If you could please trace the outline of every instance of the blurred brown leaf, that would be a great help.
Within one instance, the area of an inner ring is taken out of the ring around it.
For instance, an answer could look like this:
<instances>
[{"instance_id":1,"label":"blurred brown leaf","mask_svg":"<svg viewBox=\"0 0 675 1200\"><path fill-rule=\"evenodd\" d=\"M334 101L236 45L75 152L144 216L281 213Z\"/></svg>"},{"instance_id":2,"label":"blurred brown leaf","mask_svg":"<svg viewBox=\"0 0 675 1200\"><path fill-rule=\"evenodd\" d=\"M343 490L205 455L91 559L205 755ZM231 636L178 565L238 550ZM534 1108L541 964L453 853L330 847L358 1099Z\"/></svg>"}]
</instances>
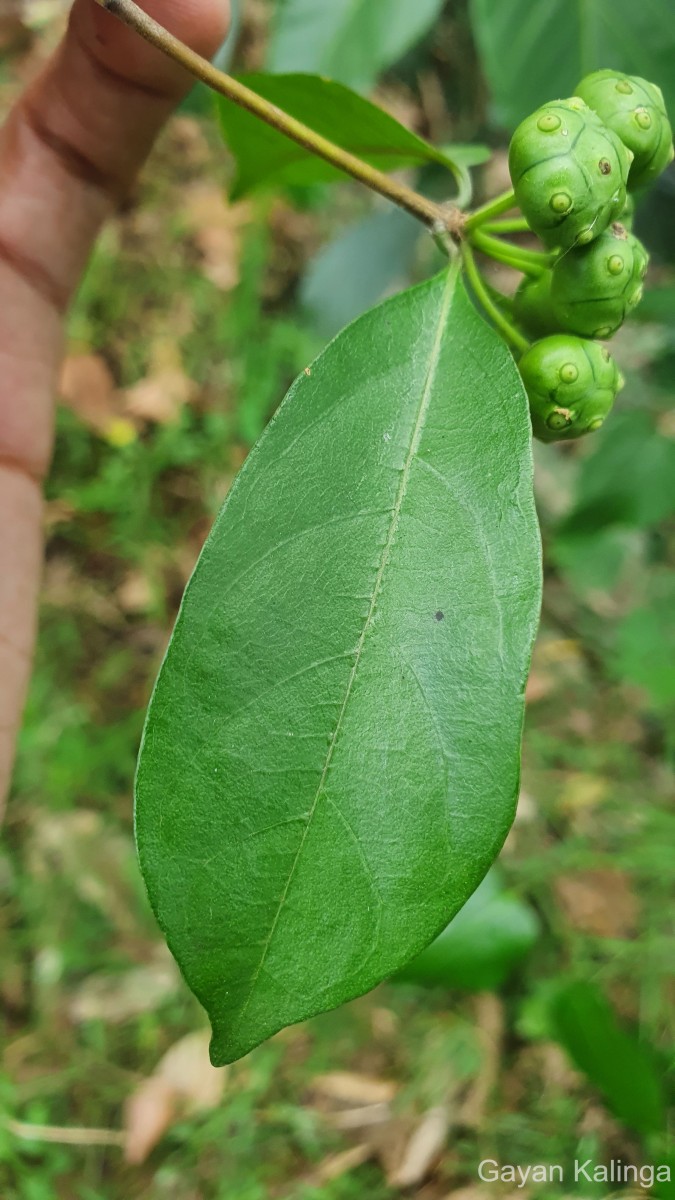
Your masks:
<instances>
[{"instance_id":1,"label":"blurred brown leaf","mask_svg":"<svg viewBox=\"0 0 675 1200\"><path fill-rule=\"evenodd\" d=\"M195 392L195 385L181 370L172 368L166 368L138 382L125 393L124 402L126 411L132 416L142 420L158 424L168 424L177 420L184 405L190 402Z\"/></svg>"},{"instance_id":2,"label":"blurred brown leaf","mask_svg":"<svg viewBox=\"0 0 675 1200\"><path fill-rule=\"evenodd\" d=\"M362 1107L378 1104L388 1104L394 1099L399 1086L395 1081L379 1079L353 1072L344 1071L327 1073L313 1078L310 1083L310 1092L316 1097L329 1101L338 1106L353 1107Z\"/></svg>"},{"instance_id":3,"label":"blurred brown leaf","mask_svg":"<svg viewBox=\"0 0 675 1200\"><path fill-rule=\"evenodd\" d=\"M482 1052L481 1067L466 1095L458 1118L461 1125L479 1130L483 1127L490 1102L498 1081L505 1031L505 1016L503 1003L498 996L486 992L476 995L474 1002L476 1025Z\"/></svg>"},{"instance_id":4,"label":"blurred brown leaf","mask_svg":"<svg viewBox=\"0 0 675 1200\"><path fill-rule=\"evenodd\" d=\"M577 930L602 938L628 938L634 935L637 926L638 906L629 876L621 870L607 867L575 872L560 876L555 880L554 887L558 901L569 923Z\"/></svg>"},{"instance_id":5,"label":"blurred brown leaf","mask_svg":"<svg viewBox=\"0 0 675 1200\"><path fill-rule=\"evenodd\" d=\"M370 1143L361 1143L347 1149L326 1157L305 1181L306 1186L317 1188L338 1178L362 1165L374 1156L374 1149Z\"/></svg>"},{"instance_id":6,"label":"blurred brown leaf","mask_svg":"<svg viewBox=\"0 0 675 1200\"><path fill-rule=\"evenodd\" d=\"M440 1158L446 1143L450 1127L450 1116L446 1106L436 1106L425 1113L411 1135L404 1148L398 1167L388 1175L389 1186L405 1189L418 1186L430 1173Z\"/></svg>"},{"instance_id":7,"label":"blurred brown leaf","mask_svg":"<svg viewBox=\"0 0 675 1200\"><path fill-rule=\"evenodd\" d=\"M62 403L75 413L86 426L104 437L112 424L120 416L120 407L115 382L109 368L101 356L93 354L73 354L66 357L62 367L58 391Z\"/></svg>"},{"instance_id":8,"label":"blurred brown leaf","mask_svg":"<svg viewBox=\"0 0 675 1200\"><path fill-rule=\"evenodd\" d=\"M228 204L222 189L218 184L205 181L190 185L185 189L183 212L195 243L200 254L202 272L214 285L224 291L231 291L239 282L239 261L242 228L250 221L250 207L246 204Z\"/></svg>"},{"instance_id":9,"label":"blurred brown leaf","mask_svg":"<svg viewBox=\"0 0 675 1200\"><path fill-rule=\"evenodd\" d=\"M179 1116L190 1115L216 1107L222 1099L227 1077L227 1068L213 1068L209 1058L209 1034L204 1030L187 1035L174 1044L161 1059L152 1075L140 1083L129 1098L125 1107L124 1126L127 1134L126 1157L129 1163L138 1164L144 1161L165 1132Z\"/></svg>"},{"instance_id":10,"label":"blurred brown leaf","mask_svg":"<svg viewBox=\"0 0 675 1200\"><path fill-rule=\"evenodd\" d=\"M177 1114L177 1097L174 1089L160 1077L152 1076L140 1084L128 1100L125 1109L125 1128L127 1137L125 1149L125 1158L130 1164L137 1165L143 1162L173 1122Z\"/></svg>"},{"instance_id":11,"label":"blurred brown leaf","mask_svg":"<svg viewBox=\"0 0 675 1200\"><path fill-rule=\"evenodd\" d=\"M177 968L163 945L157 947L153 960L149 963L116 973L102 972L88 976L71 996L68 1006L69 1015L74 1022L79 1023L89 1020L100 1020L107 1024L118 1024L143 1013L154 1012L169 997L179 990L180 978Z\"/></svg>"},{"instance_id":12,"label":"blurred brown leaf","mask_svg":"<svg viewBox=\"0 0 675 1200\"><path fill-rule=\"evenodd\" d=\"M159 339L152 344L150 355L150 369L147 376L125 391L122 398L124 410L132 418L158 424L168 424L178 420L183 407L192 402L198 389L194 381L190 379L184 371L179 349L175 341L168 339Z\"/></svg>"},{"instance_id":13,"label":"blurred brown leaf","mask_svg":"<svg viewBox=\"0 0 675 1200\"><path fill-rule=\"evenodd\" d=\"M147 612L152 605L153 599L153 591L149 580L146 574L138 569L129 572L116 590L116 598L122 610L130 614Z\"/></svg>"},{"instance_id":14,"label":"blurred brown leaf","mask_svg":"<svg viewBox=\"0 0 675 1200\"><path fill-rule=\"evenodd\" d=\"M346 1108L324 1114L327 1121L333 1128L345 1131L356 1130L361 1131L386 1126L391 1120L391 1110L388 1104L382 1103L376 1103L362 1106Z\"/></svg>"}]
</instances>

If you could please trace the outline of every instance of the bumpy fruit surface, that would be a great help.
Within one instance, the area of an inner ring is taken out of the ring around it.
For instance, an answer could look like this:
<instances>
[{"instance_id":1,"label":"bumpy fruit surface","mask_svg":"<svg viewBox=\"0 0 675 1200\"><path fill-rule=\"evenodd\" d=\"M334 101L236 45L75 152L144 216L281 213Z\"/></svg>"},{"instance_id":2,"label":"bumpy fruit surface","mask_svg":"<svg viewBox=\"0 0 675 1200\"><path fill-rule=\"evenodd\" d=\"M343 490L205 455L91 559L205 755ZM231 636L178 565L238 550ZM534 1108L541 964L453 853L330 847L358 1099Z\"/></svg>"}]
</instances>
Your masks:
<instances>
[{"instance_id":1,"label":"bumpy fruit surface","mask_svg":"<svg viewBox=\"0 0 675 1200\"><path fill-rule=\"evenodd\" d=\"M632 190L649 185L658 177L673 158L673 136L661 90L655 85L641 78L610 70L601 70L585 77L575 91L633 153L634 157L629 173L628 186Z\"/></svg>"},{"instance_id":2,"label":"bumpy fruit surface","mask_svg":"<svg viewBox=\"0 0 675 1200\"><path fill-rule=\"evenodd\" d=\"M598 429L606 418L623 383L617 367L606 348L594 342L558 333L533 344L520 360L519 368L529 399L534 436L545 442L573 439Z\"/></svg>"},{"instance_id":3,"label":"bumpy fruit surface","mask_svg":"<svg viewBox=\"0 0 675 1200\"><path fill-rule=\"evenodd\" d=\"M550 307L556 328L586 337L605 339L612 336L641 299L648 260L647 252L637 238L616 223L588 246L575 248L559 258L553 266L550 293Z\"/></svg>"},{"instance_id":4,"label":"bumpy fruit surface","mask_svg":"<svg viewBox=\"0 0 675 1200\"><path fill-rule=\"evenodd\" d=\"M577 96L544 105L519 125L514 134L509 151L509 168L517 202L530 226L549 247L567 250L574 245L589 243L619 216L625 205L627 180L632 154L613 131Z\"/></svg>"},{"instance_id":5,"label":"bumpy fruit surface","mask_svg":"<svg viewBox=\"0 0 675 1200\"><path fill-rule=\"evenodd\" d=\"M514 314L518 323L530 337L541 338L560 329L553 312L551 296L552 271L548 269L536 278L525 277L514 294Z\"/></svg>"}]
</instances>

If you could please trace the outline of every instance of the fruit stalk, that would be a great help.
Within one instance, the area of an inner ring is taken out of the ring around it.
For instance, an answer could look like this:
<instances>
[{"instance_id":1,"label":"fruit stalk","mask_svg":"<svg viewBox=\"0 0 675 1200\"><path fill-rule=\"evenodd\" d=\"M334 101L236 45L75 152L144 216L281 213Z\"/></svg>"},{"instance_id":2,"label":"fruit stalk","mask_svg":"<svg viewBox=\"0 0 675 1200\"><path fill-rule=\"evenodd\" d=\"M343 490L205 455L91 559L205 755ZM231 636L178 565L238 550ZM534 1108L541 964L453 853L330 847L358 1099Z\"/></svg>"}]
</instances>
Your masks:
<instances>
[{"instance_id":1,"label":"fruit stalk","mask_svg":"<svg viewBox=\"0 0 675 1200\"><path fill-rule=\"evenodd\" d=\"M492 298L485 282L478 269L469 243L465 241L461 247L462 258L467 277L470 283L475 296L483 309L486 315L519 355L528 350L531 343L518 331Z\"/></svg>"}]
</instances>

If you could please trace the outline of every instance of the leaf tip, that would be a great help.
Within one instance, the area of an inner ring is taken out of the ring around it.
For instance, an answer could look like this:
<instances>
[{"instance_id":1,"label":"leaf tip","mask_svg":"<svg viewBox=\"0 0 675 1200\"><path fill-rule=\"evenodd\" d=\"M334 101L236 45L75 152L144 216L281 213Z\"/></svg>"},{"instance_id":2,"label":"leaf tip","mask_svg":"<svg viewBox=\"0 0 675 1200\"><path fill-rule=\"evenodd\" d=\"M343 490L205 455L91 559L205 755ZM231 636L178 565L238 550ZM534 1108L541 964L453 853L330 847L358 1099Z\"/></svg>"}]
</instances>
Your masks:
<instances>
[{"instance_id":1,"label":"leaf tip","mask_svg":"<svg viewBox=\"0 0 675 1200\"><path fill-rule=\"evenodd\" d=\"M238 1061L246 1056L271 1034L266 1032L257 1035L250 1029L248 1033L240 1027L240 1023L236 1020L225 1023L210 1014L212 1034L209 1046L209 1055L212 1066L217 1067L223 1067Z\"/></svg>"}]
</instances>

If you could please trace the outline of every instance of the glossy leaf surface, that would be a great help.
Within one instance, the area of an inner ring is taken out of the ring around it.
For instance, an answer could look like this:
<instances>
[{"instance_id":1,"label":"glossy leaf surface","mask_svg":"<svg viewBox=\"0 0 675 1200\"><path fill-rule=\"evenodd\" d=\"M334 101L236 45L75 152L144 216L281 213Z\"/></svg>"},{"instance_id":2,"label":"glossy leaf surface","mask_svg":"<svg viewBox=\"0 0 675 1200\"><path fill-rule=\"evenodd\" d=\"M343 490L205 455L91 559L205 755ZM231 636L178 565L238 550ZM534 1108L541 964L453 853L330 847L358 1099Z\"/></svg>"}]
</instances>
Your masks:
<instances>
[{"instance_id":1,"label":"glossy leaf surface","mask_svg":"<svg viewBox=\"0 0 675 1200\"><path fill-rule=\"evenodd\" d=\"M234 1060L280 1028L363 993L422 950L470 896L499 850L513 817L518 783L523 694L540 599L540 546L532 494L530 430L526 400L513 360L500 339L476 314L456 273L446 273L370 311L341 334L296 382L232 487L192 577L150 707L137 778L137 836L142 866L154 909L187 980L212 1017L214 1063Z\"/></svg>"},{"instance_id":2,"label":"glossy leaf surface","mask_svg":"<svg viewBox=\"0 0 675 1200\"><path fill-rule=\"evenodd\" d=\"M328 5L325 0L281 0L277 7L268 64L274 72L305 71L324 74L357 88L368 88L381 72L393 64L424 35L437 19L443 6L443 0L364 0L334 0Z\"/></svg>"},{"instance_id":3,"label":"glossy leaf surface","mask_svg":"<svg viewBox=\"0 0 675 1200\"><path fill-rule=\"evenodd\" d=\"M574 88L584 75L611 64L612 68L642 76L662 87L671 116L675 109L675 76L671 67L675 50L675 24L670 0L650 0L650 4L637 4L632 0L597 0L571 5L565 0L550 0L545 4L534 4L529 0L471 0L472 23L500 123L510 129L544 102L573 94Z\"/></svg>"},{"instance_id":4,"label":"glossy leaf surface","mask_svg":"<svg viewBox=\"0 0 675 1200\"><path fill-rule=\"evenodd\" d=\"M278 75L251 73L241 77L241 81L254 91L340 146L385 171L435 161L453 168L449 154L434 147L403 126L386 112L341 84L314 75L298 74ZM233 199L269 184L303 184L347 178L344 174L228 100L216 97L223 135L237 163L237 176L231 192ZM467 147L460 147L462 165Z\"/></svg>"}]
</instances>

